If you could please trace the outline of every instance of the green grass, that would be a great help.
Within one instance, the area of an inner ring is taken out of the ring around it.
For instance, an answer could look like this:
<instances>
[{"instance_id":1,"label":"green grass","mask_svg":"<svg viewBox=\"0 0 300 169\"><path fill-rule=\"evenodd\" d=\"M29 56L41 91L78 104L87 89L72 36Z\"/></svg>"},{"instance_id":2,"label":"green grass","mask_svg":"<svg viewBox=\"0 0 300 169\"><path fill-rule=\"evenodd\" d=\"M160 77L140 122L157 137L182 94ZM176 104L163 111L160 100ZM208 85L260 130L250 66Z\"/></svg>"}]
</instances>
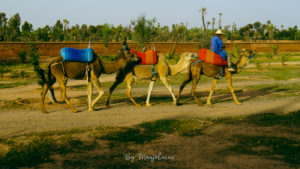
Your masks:
<instances>
[{"instance_id":1,"label":"green grass","mask_svg":"<svg viewBox=\"0 0 300 169\"><path fill-rule=\"evenodd\" d=\"M27 81L18 81L20 82L10 83L4 84L0 84L0 89L11 88L15 87L28 85L30 83Z\"/></svg>"},{"instance_id":2,"label":"green grass","mask_svg":"<svg viewBox=\"0 0 300 169\"><path fill-rule=\"evenodd\" d=\"M0 139L0 147L6 146L7 150L0 150L0 166L6 168L33 167L39 166L40 164L45 163L54 162L50 155L54 154L58 154L62 155L70 153L76 153L87 152L93 150L97 147L96 140L106 140L110 141L110 149L116 149L122 147L122 144L126 145L131 143L136 144L145 144L163 137L163 134L176 134L184 136L194 136L201 135L203 130L210 124L208 122L196 120L160 120L152 122L146 122L131 128L107 127L75 129L51 132L44 132L36 134L31 134L11 139ZM78 138L83 135L85 135L95 139L94 141L86 143ZM67 160L65 165L73 165L77 166L78 164Z\"/></svg>"},{"instance_id":3,"label":"green grass","mask_svg":"<svg viewBox=\"0 0 300 169\"><path fill-rule=\"evenodd\" d=\"M256 136L240 135L237 135L233 136L232 141L236 142L236 145L233 146L227 149L223 153L229 154L228 153L228 152L232 154L243 154L263 156L270 159L283 161L290 164L295 166L300 165L300 142L299 140L282 137L270 136Z\"/></svg>"}]
</instances>

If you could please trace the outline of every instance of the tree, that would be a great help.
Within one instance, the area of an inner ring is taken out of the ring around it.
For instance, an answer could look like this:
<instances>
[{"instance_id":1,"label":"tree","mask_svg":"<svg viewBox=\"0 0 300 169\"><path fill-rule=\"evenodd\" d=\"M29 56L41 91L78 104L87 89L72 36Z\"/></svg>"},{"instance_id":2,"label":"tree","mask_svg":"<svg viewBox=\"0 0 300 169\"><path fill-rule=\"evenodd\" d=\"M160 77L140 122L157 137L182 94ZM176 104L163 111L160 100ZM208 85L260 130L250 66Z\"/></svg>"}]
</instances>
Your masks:
<instances>
[{"instance_id":1,"label":"tree","mask_svg":"<svg viewBox=\"0 0 300 169\"><path fill-rule=\"evenodd\" d=\"M105 23L102 27L101 31L102 35L102 40L104 44L104 45L107 49L108 45L108 42L111 41L112 26L109 24Z\"/></svg>"},{"instance_id":2,"label":"tree","mask_svg":"<svg viewBox=\"0 0 300 169\"><path fill-rule=\"evenodd\" d=\"M0 12L0 41L3 41L7 39L7 32L6 34L7 28L7 21L6 14L1 12Z\"/></svg>"},{"instance_id":3,"label":"tree","mask_svg":"<svg viewBox=\"0 0 300 169\"><path fill-rule=\"evenodd\" d=\"M202 22L204 30L205 31L206 30L205 19L206 10L208 10L206 8L202 8L202 9L198 11L201 12L202 16Z\"/></svg>"},{"instance_id":4,"label":"tree","mask_svg":"<svg viewBox=\"0 0 300 169\"><path fill-rule=\"evenodd\" d=\"M67 36L67 35L69 28L69 21L67 19L63 19L63 28L64 36L64 40L69 39Z\"/></svg>"},{"instance_id":5,"label":"tree","mask_svg":"<svg viewBox=\"0 0 300 169\"><path fill-rule=\"evenodd\" d=\"M50 32L51 40L54 41L63 41L64 39L63 25L60 20L57 20L56 24L51 28Z\"/></svg>"},{"instance_id":6,"label":"tree","mask_svg":"<svg viewBox=\"0 0 300 169\"><path fill-rule=\"evenodd\" d=\"M131 23L133 26L133 36L134 40L135 40L142 46L140 47L144 47L146 42L148 42L154 38L157 33L155 31L155 26L156 20L155 18L148 20L146 19L145 15L144 15L137 17L137 20L132 20Z\"/></svg>"},{"instance_id":7,"label":"tree","mask_svg":"<svg viewBox=\"0 0 300 169\"><path fill-rule=\"evenodd\" d=\"M222 14L223 13L219 13L219 24L218 29L222 29L222 24L221 26L222 18L221 20Z\"/></svg>"},{"instance_id":8,"label":"tree","mask_svg":"<svg viewBox=\"0 0 300 169\"><path fill-rule=\"evenodd\" d=\"M31 24L26 21L25 21L23 25L22 26L22 30L21 34L22 36L22 40L26 41L30 41L31 39L31 34L33 30L33 28L32 24Z\"/></svg>"},{"instance_id":9,"label":"tree","mask_svg":"<svg viewBox=\"0 0 300 169\"><path fill-rule=\"evenodd\" d=\"M19 13L16 14L9 19L8 24L8 40L15 41L19 40L20 35L20 31L21 19L19 15Z\"/></svg>"},{"instance_id":10,"label":"tree","mask_svg":"<svg viewBox=\"0 0 300 169\"><path fill-rule=\"evenodd\" d=\"M212 30L214 33L215 20L217 18L212 18Z\"/></svg>"}]
</instances>

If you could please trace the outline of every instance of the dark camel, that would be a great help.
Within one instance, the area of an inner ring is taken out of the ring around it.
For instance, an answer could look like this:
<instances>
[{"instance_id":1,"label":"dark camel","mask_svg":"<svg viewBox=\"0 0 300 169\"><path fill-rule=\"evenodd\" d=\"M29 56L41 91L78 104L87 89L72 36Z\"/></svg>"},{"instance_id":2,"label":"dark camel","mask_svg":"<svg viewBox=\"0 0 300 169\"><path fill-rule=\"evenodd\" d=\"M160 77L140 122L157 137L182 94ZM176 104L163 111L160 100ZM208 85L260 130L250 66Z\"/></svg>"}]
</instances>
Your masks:
<instances>
[{"instance_id":1,"label":"dark camel","mask_svg":"<svg viewBox=\"0 0 300 169\"><path fill-rule=\"evenodd\" d=\"M184 81L180 87L179 95L178 96L177 101L177 105L180 105L179 104L181 93L184 88L188 83L192 81L192 95L199 106L202 105L198 100L196 95L195 94L197 84L200 79L200 76L203 75L210 77L214 77L213 83L210 92L209 96L207 100L207 105L211 105L211 98L213 93L215 89L216 84L219 78L221 70L225 70L223 74L227 80L228 86L231 93L236 104L241 104L237 99L232 86L232 74L235 74L240 72L247 64L249 60L249 59L253 57L252 52L253 51L243 49L241 53L241 55L237 63L233 64L233 68L237 71L233 72L229 72L227 66L219 66L203 62L199 62L200 59L196 59L189 65L186 79Z\"/></svg>"},{"instance_id":2,"label":"dark camel","mask_svg":"<svg viewBox=\"0 0 300 169\"><path fill-rule=\"evenodd\" d=\"M47 113L44 106L44 101L46 93L50 89L51 94L55 101L54 93L52 87L56 80L58 81L61 91L61 95L63 99L72 110L74 112L78 112L70 102L66 95L66 89L67 79L84 79L87 74L87 63L73 62L62 62L62 57L56 57L48 66L47 73L47 77L41 78L43 80L43 85L41 95L41 108L43 113ZM106 74L110 74L116 72L122 73L123 72L129 72L125 69L133 69L134 65L139 62L139 58L135 55L131 54L126 50L118 50L118 57L115 61L111 62L105 62L101 60L97 55L95 59L90 65L90 80L88 80L88 104L89 110L93 110L93 107L97 101L101 98L104 93L101 87L100 83L98 79L102 73ZM92 83L98 91L98 95L92 102ZM39 75L42 77L44 75Z\"/></svg>"}]
</instances>

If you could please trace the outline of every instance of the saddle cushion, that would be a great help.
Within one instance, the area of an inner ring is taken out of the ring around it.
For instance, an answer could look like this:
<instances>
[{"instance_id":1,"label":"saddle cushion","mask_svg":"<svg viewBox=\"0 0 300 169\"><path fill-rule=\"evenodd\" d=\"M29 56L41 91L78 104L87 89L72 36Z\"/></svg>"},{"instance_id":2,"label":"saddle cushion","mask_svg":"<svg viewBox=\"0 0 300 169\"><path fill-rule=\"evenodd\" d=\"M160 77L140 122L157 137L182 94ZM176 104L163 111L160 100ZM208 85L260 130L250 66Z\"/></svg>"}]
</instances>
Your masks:
<instances>
[{"instance_id":1,"label":"saddle cushion","mask_svg":"<svg viewBox=\"0 0 300 169\"><path fill-rule=\"evenodd\" d=\"M81 62L83 62L88 63L93 61L95 57L94 54L93 50L91 48L81 49L76 49L67 47L60 49L60 54L63 58L63 61Z\"/></svg>"},{"instance_id":2,"label":"saddle cushion","mask_svg":"<svg viewBox=\"0 0 300 169\"><path fill-rule=\"evenodd\" d=\"M157 54L154 50L148 50L144 52L137 52L133 50L131 50L130 53L135 54L139 57L140 61L139 65L140 64L145 65L150 65L157 64L158 59Z\"/></svg>"},{"instance_id":3,"label":"saddle cushion","mask_svg":"<svg viewBox=\"0 0 300 169\"><path fill-rule=\"evenodd\" d=\"M220 66L226 66L228 65L227 60L225 60L218 54L208 49L203 48L199 50L198 54L198 58L202 60L206 63L208 63Z\"/></svg>"}]
</instances>

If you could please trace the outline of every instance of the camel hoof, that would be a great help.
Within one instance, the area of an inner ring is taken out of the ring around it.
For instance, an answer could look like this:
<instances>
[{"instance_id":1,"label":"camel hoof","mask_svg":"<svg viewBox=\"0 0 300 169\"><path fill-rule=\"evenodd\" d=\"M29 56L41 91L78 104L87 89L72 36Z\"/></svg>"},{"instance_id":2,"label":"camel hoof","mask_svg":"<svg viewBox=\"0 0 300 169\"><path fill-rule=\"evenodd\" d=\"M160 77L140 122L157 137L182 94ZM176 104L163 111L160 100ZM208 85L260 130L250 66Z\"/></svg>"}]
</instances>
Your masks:
<instances>
[{"instance_id":1,"label":"camel hoof","mask_svg":"<svg viewBox=\"0 0 300 169\"><path fill-rule=\"evenodd\" d=\"M148 103L146 103L147 108L148 107L152 106L152 104Z\"/></svg>"},{"instance_id":2,"label":"camel hoof","mask_svg":"<svg viewBox=\"0 0 300 169\"><path fill-rule=\"evenodd\" d=\"M73 114L74 113L75 113L79 112L75 109L72 109Z\"/></svg>"},{"instance_id":3,"label":"camel hoof","mask_svg":"<svg viewBox=\"0 0 300 169\"><path fill-rule=\"evenodd\" d=\"M236 102L237 105L241 105L243 103L240 102Z\"/></svg>"},{"instance_id":4,"label":"camel hoof","mask_svg":"<svg viewBox=\"0 0 300 169\"><path fill-rule=\"evenodd\" d=\"M142 105L140 104L135 104L136 107L142 107Z\"/></svg>"},{"instance_id":5,"label":"camel hoof","mask_svg":"<svg viewBox=\"0 0 300 169\"><path fill-rule=\"evenodd\" d=\"M197 103L198 106L203 106L203 104L201 103Z\"/></svg>"},{"instance_id":6,"label":"camel hoof","mask_svg":"<svg viewBox=\"0 0 300 169\"><path fill-rule=\"evenodd\" d=\"M173 105L177 105L177 101L175 101L177 100L173 101L172 105L173 103Z\"/></svg>"},{"instance_id":7,"label":"camel hoof","mask_svg":"<svg viewBox=\"0 0 300 169\"><path fill-rule=\"evenodd\" d=\"M89 108L88 111L94 111L94 108Z\"/></svg>"},{"instance_id":8,"label":"camel hoof","mask_svg":"<svg viewBox=\"0 0 300 169\"><path fill-rule=\"evenodd\" d=\"M211 102L207 102L206 105L211 106L212 105Z\"/></svg>"}]
</instances>

